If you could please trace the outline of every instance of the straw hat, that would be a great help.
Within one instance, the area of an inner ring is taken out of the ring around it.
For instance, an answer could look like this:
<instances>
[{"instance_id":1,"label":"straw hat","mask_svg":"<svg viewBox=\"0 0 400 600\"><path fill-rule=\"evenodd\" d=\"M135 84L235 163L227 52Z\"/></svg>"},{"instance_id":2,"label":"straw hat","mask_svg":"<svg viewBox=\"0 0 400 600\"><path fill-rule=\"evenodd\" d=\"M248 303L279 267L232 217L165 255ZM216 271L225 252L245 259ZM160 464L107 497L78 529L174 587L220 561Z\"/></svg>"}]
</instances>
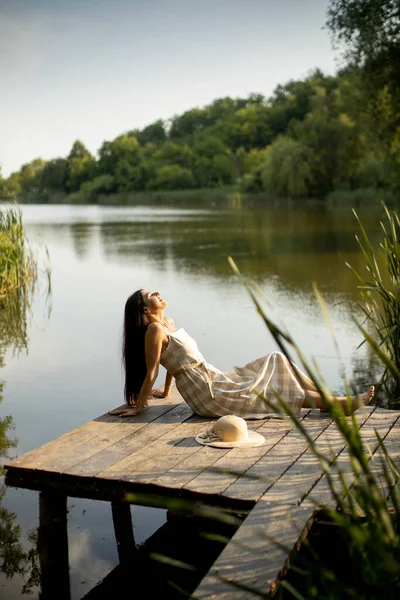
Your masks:
<instances>
[{"instance_id":1,"label":"straw hat","mask_svg":"<svg viewBox=\"0 0 400 600\"><path fill-rule=\"evenodd\" d=\"M204 445L222 448L244 447L243 448L259 446L263 444L265 440L263 436L253 431L248 431L247 424L243 418L233 415L228 415L220 418L205 432L198 434L195 438L196 442Z\"/></svg>"}]
</instances>

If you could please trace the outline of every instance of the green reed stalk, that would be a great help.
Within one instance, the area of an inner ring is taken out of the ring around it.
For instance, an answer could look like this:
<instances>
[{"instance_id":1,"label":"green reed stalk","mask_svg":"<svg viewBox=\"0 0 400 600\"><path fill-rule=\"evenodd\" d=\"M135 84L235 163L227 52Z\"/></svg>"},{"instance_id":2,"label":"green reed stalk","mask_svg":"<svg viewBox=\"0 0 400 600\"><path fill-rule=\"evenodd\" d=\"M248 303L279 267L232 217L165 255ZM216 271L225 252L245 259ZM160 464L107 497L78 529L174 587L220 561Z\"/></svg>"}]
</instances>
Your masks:
<instances>
[{"instance_id":1,"label":"green reed stalk","mask_svg":"<svg viewBox=\"0 0 400 600\"><path fill-rule=\"evenodd\" d=\"M36 257L30 245L26 242L22 219L22 213L16 206L0 208L0 362L6 348L12 346L16 352L27 347L27 314L39 275ZM47 282L47 296L49 300L51 293L51 276L49 255L46 250L46 257L43 271Z\"/></svg>"},{"instance_id":2,"label":"green reed stalk","mask_svg":"<svg viewBox=\"0 0 400 600\"><path fill-rule=\"evenodd\" d=\"M361 235L356 237L364 258L366 271L369 275L364 276L347 263L346 264L357 277L362 301L361 306L366 321L363 333L365 340L372 348L384 365L384 372L382 380L389 394L391 406L400 402L400 222L399 217L395 211L390 211L383 204L386 216L386 222L380 222L384 237L377 249L371 242L356 212L353 211L360 227ZM391 367L388 369L388 363L384 358L384 354L388 357ZM374 340L380 348L380 353L374 345ZM366 329L372 332L372 336L367 336Z\"/></svg>"},{"instance_id":3,"label":"green reed stalk","mask_svg":"<svg viewBox=\"0 0 400 600\"><path fill-rule=\"evenodd\" d=\"M24 229L22 222L22 215L19 209L12 207L13 208L0 209L0 298L5 296L18 288L26 291L34 280L36 276L36 264L32 251L26 246Z\"/></svg>"}]
</instances>

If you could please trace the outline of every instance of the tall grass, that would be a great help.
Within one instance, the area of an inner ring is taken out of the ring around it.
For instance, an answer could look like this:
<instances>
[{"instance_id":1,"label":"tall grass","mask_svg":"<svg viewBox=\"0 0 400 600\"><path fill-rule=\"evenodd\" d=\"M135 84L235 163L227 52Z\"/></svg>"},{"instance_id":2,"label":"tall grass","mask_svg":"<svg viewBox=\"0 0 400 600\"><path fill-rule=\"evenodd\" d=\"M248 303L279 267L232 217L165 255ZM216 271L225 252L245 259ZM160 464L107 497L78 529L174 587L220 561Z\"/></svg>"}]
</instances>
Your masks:
<instances>
[{"instance_id":1,"label":"tall grass","mask_svg":"<svg viewBox=\"0 0 400 600\"><path fill-rule=\"evenodd\" d=\"M17 208L12 207L10 208L0 209L0 298L4 298L8 294L18 288L25 292L36 278L36 263L31 249L27 247L23 225L21 211Z\"/></svg>"},{"instance_id":2,"label":"tall grass","mask_svg":"<svg viewBox=\"0 0 400 600\"><path fill-rule=\"evenodd\" d=\"M395 211L391 211L383 204L387 221L381 223L383 238L377 250L370 240L356 212L353 211L359 224L361 235L356 237L365 261L366 274L358 272L350 265L346 263L358 279L361 298L360 306L365 316L365 322L360 328L364 335L366 341L368 341L383 364L384 369L382 381L392 406L400 404L400 222L399 217Z\"/></svg>"},{"instance_id":3,"label":"tall grass","mask_svg":"<svg viewBox=\"0 0 400 600\"><path fill-rule=\"evenodd\" d=\"M400 596L400 492L399 487L400 471L389 455L380 434L375 430L377 452L371 460L371 449L364 444L361 436L356 414L346 417L342 406L330 400L330 394L315 363L307 360L288 332L284 331L271 320L263 308L258 289L242 278L259 313L281 351L292 361L295 355L300 358L303 368L318 389L330 418L334 421L346 445L349 459L345 470L315 443L306 428L282 397L276 394L282 412L288 416L307 441L325 476L330 490L331 498L329 505L319 507L332 523L337 525L344 539L350 562L348 568L353 571L350 578L351 584L344 582L341 573L323 565L318 555L311 550L312 559L299 571L303 574L302 590L295 589L286 581L281 582L279 597L294 597L300 600L311 598L331 600L356 598L360 600L375 598L389 600ZM393 274L392 286L396 284L395 266L392 262L400 249L393 230L386 231L381 247L387 254ZM390 373L396 373L397 367L394 363L397 356L393 347L393 358L385 354L361 324L366 340ZM398 325L391 304L386 312L393 320L390 332L394 337ZM369 269L374 273L378 273L378 267L372 253L366 253ZM328 316L328 310L320 294L315 290L323 313ZM384 337L382 344L390 342L379 325L378 332ZM351 405L350 385L345 381L349 404ZM390 215L390 222L397 227L399 222ZM263 397L267 405L274 409L274 403ZM232 259L231 264L236 273L242 277ZM381 285L376 287L384 293L383 279ZM375 289L363 289L363 293L375 291ZM373 308L378 309L378 303Z\"/></svg>"},{"instance_id":4,"label":"tall grass","mask_svg":"<svg viewBox=\"0 0 400 600\"><path fill-rule=\"evenodd\" d=\"M21 211L15 207L0 208L0 350L13 345L17 350L26 347L26 316L37 275L37 267L33 251L26 243Z\"/></svg>"}]
</instances>

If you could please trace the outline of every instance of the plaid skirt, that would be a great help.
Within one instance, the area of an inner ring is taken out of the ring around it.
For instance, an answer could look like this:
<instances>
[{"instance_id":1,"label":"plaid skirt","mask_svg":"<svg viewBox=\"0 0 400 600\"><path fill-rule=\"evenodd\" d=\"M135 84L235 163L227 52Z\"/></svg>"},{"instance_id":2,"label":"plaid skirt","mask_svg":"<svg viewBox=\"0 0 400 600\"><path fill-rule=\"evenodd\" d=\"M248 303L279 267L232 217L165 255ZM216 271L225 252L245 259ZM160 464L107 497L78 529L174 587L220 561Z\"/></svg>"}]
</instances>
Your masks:
<instances>
[{"instance_id":1,"label":"plaid skirt","mask_svg":"<svg viewBox=\"0 0 400 600\"><path fill-rule=\"evenodd\" d=\"M268 416L282 416L277 395L287 403L295 413L299 413L303 404L305 393L296 376L290 363L282 353L274 352L228 372L223 372L205 361L194 340L182 328L169 335L169 344L161 355L160 362L176 380L177 389L188 404L196 414L207 417L218 417L226 415L236 415L246 419L264 418ZM297 372L304 383L310 382L309 378L296 367Z\"/></svg>"}]
</instances>

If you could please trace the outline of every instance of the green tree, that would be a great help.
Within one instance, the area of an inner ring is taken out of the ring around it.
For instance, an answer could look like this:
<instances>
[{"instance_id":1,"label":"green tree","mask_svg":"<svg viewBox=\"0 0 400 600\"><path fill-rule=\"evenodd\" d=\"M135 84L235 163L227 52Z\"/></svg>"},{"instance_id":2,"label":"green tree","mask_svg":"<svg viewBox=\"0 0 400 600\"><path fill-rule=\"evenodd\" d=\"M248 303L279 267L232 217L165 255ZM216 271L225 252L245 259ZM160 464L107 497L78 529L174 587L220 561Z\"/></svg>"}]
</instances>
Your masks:
<instances>
[{"instance_id":1,"label":"green tree","mask_svg":"<svg viewBox=\"0 0 400 600\"><path fill-rule=\"evenodd\" d=\"M121 159L117 164L115 171L114 181L116 186L116 190L122 192L136 190L145 190L146 188L151 170L146 163L142 161L136 164L132 164L126 159Z\"/></svg>"},{"instance_id":2,"label":"green tree","mask_svg":"<svg viewBox=\"0 0 400 600\"><path fill-rule=\"evenodd\" d=\"M267 145L272 141L273 137L269 122L270 107L254 103L249 106L238 110L228 119L217 126L216 130L225 142L232 150L236 150L241 147L248 151L253 147L263 147Z\"/></svg>"},{"instance_id":3,"label":"green tree","mask_svg":"<svg viewBox=\"0 0 400 600\"><path fill-rule=\"evenodd\" d=\"M41 177L41 187L43 191L65 191L68 169L68 160L61 158L57 158L46 162L43 169Z\"/></svg>"},{"instance_id":4,"label":"green tree","mask_svg":"<svg viewBox=\"0 0 400 600\"><path fill-rule=\"evenodd\" d=\"M155 177L149 182L149 189L164 189L169 190L188 189L194 187L194 181L193 176L190 170L183 168L178 165L167 165L156 169Z\"/></svg>"},{"instance_id":5,"label":"green tree","mask_svg":"<svg viewBox=\"0 0 400 600\"><path fill-rule=\"evenodd\" d=\"M396 0L331 0L328 11L327 25L331 31L334 40L344 48L349 64L359 66L360 82L364 96L365 108L362 112L368 117L370 131L367 135L379 160L388 172L388 181L395 189L399 189L400 179L397 158L397 135L400 125L400 2Z\"/></svg>"},{"instance_id":6,"label":"green tree","mask_svg":"<svg viewBox=\"0 0 400 600\"><path fill-rule=\"evenodd\" d=\"M21 182L21 172L14 172L5 180L3 180L3 192L6 197L15 196L20 195L22 191Z\"/></svg>"},{"instance_id":7,"label":"green tree","mask_svg":"<svg viewBox=\"0 0 400 600\"><path fill-rule=\"evenodd\" d=\"M76 158L83 158L91 155L90 153L85 146L80 140L76 140L73 145L67 159L70 160Z\"/></svg>"},{"instance_id":8,"label":"green tree","mask_svg":"<svg viewBox=\"0 0 400 600\"><path fill-rule=\"evenodd\" d=\"M398 62L398 54L400 42L400 4L398 0L331 0L328 10L327 24L337 42L346 44L348 58L359 63L364 63L369 60L377 60L381 61L389 59L393 67L400 68L393 63Z\"/></svg>"},{"instance_id":9,"label":"green tree","mask_svg":"<svg viewBox=\"0 0 400 600\"><path fill-rule=\"evenodd\" d=\"M214 155L212 159L211 170L211 175L212 181L220 185L227 184L231 184L233 179L234 171L232 160L230 153L227 152Z\"/></svg>"},{"instance_id":10,"label":"green tree","mask_svg":"<svg viewBox=\"0 0 400 600\"><path fill-rule=\"evenodd\" d=\"M349 64L354 64L362 67L363 79L365 88L371 96L375 96L375 92L387 86L398 108L400 101L400 4L398 0L331 0L328 11L327 25L331 32L334 40L339 46L344 47Z\"/></svg>"},{"instance_id":11,"label":"green tree","mask_svg":"<svg viewBox=\"0 0 400 600\"><path fill-rule=\"evenodd\" d=\"M41 178L43 170L45 165L45 161L41 158L37 158L29 163L25 164L21 167L20 174L20 185L22 193L35 193L40 192L41 188Z\"/></svg>"},{"instance_id":12,"label":"green tree","mask_svg":"<svg viewBox=\"0 0 400 600\"><path fill-rule=\"evenodd\" d=\"M310 165L310 160L309 151L305 145L300 142L283 136L276 139L266 152L266 159L261 173L263 188L267 193L283 197L296 197L308 195L312 176Z\"/></svg>"},{"instance_id":13,"label":"green tree","mask_svg":"<svg viewBox=\"0 0 400 600\"><path fill-rule=\"evenodd\" d=\"M164 121L160 119L142 129L143 130L138 130L132 133L138 140L141 145L152 144L161 144L167 140L167 135L165 127Z\"/></svg>"},{"instance_id":14,"label":"green tree","mask_svg":"<svg viewBox=\"0 0 400 600\"><path fill-rule=\"evenodd\" d=\"M326 88L320 87L315 89L312 101L312 109L303 121L291 123L291 134L308 148L310 159L309 163L312 174L313 187L309 191L314 195L322 197L334 188L341 187L353 187L355 182L357 168L364 151L363 136L355 120L343 111L339 90L329 93Z\"/></svg>"},{"instance_id":15,"label":"green tree","mask_svg":"<svg viewBox=\"0 0 400 600\"><path fill-rule=\"evenodd\" d=\"M162 166L166 165L177 164L185 168L190 168L192 159L192 151L188 144L178 144L168 140L157 149L153 154L152 159L157 166Z\"/></svg>"},{"instance_id":16,"label":"green tree","mask_svg":"<svg viewBox=\"0 0 400 600\"><path fill-rule=\"evenodd\" d=\"M126 161L131 165L136 165L140 163L142 159L142 152L137 138L131 135L126 134L119 136L112 141L105 141L102 145L99 151L99 164L100 172L104 174L114 174L118 163L121 161Z\"/></svg>"},{"instance_id":17,"label":"green tree","mask_svg":"<svg viewBox=\"0 0 400 600\"><path fill-rule=\"evenodd\" d=\"M76 192L84 182L94 178L96 171L96 162L94 158L81 141L75 141L67 158L67 169L65 187L68 192Z\"/></svg>"},{"instance_id":18,"label":"green tree","mask_svg":"<svg viewBox=\"0 0 400 600\"><path fill-rule=\"evenodd\" d=\"M204 109L195 108L182 114L183 115L172 117L169 135L170 139L182 138L186 138L196 133L205 129L209 124L208 111Z\"/></svg>"}]
</instances>

